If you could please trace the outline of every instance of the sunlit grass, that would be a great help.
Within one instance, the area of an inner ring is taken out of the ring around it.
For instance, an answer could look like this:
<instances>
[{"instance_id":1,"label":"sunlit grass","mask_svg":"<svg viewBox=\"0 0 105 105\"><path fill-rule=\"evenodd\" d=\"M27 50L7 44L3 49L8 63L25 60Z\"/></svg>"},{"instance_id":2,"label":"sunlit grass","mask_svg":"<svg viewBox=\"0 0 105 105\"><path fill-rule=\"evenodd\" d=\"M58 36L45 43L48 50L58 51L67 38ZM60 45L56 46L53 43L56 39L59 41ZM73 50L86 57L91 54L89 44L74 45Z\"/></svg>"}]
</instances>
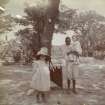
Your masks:
<instances>
[{"instance_id":1,"label":"sunlit grass","mask_svg":"<svg viewBox=\"0 0 105 105\"><path fill-rule=\"evenodd\" d=\"M6 104L7 105L7 101L6 98L7 92L5 86L4 87L1 83L0 86L0 105L5 105ZM2 71L2 67L0 67L0 84L2 79L3 80L4 75L3 75Z\"/></svg>"}]
</instances>

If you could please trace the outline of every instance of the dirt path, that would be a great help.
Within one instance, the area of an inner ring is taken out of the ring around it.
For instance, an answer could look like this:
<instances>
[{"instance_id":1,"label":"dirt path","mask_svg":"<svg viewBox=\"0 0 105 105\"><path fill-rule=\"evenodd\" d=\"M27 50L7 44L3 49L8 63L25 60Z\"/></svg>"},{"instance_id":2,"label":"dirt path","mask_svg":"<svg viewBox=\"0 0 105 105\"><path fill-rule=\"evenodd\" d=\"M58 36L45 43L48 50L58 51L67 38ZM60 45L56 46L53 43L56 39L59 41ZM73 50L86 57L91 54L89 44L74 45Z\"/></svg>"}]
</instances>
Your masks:
<instances>
[{"instance_id":1,"label":"dirt path","mask_svg":"<svg viewBox=\"0 0 105 105\"><path fill-rule=\"evenodd\" d=\"M17 65L2 67L0 67L0 93L2 93L0 96L0 105L57 105L57 102L60 102L60 105L105 105L105 69L104 62L94 62L92 63L82 63L80 66L80 78L78 79L77 88L78 94L76 94L76 95L71 92L68 94L62 90L58 88L55 88L55 89L51 91L51 95L49 99L48 97L48 102L46 103L38 104L36 103L35 94L31 96L27 96L26 93L28 91L29 87L29 83L31 79L32 69L31 71L31 66L25 66Z\"/></svg>"}]
</instances>

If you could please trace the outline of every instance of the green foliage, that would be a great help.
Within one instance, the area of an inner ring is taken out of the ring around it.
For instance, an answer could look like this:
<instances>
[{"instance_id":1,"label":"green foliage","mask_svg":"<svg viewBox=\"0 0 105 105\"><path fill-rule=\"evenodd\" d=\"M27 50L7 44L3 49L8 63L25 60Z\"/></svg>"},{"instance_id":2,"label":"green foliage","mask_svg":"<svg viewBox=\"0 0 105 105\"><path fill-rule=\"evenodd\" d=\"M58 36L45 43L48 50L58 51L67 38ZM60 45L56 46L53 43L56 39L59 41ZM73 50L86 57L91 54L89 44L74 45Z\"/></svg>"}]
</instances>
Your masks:
<instances>
[{"instance_id":1,"label":"green foliage","mask_svg":"<svg viewBox=\"0 0 105 105\"><path fill-rule=\"evenodd\" d=\"M12 22L13 24L13 20L11 16L9 15L4 15L6 14L0 16L0 33L4 33L6 31L11 31L12 29L12 24L13 26Z\"/></svg>"},{"instance_id":2,"label":"green foliage","mask_svg":"<svg viewBox=\"0 0 105 105\"><path fill-rule=\"evenodd\" d=\"M88 56L90 52L91 54L92 56L95 49L95 46L97 46L97 41L104 42L105 42L105 17L98 14L94 11L87 11L79 13L78 10L74 9L68 8L67 7L63 5L59 14L59 18L56 18L56 23L58 26L58 28L53 31L58 32L63 32L67 30L73 30L78 34L83 51L83 55L86 56ZM22 25L23 25L28 27L25 29L21 30L17 32L18 33L16 34L21 36L22 43L27 46L28 49L31 45L31 49L32 48L38 49L40 47L39 43L40 41L40 37L42 34L44 25L44 21L45 17L44 17L46 13L43 9L33 7L29 8L31 7L25 9L26 16L22 19L18 19L20 20L16 22L18 22ZM33 27L29 28L28 26L30 25ZM101 44L103 47L103 49L105 45L103 44ZM37 45L37 47L34 46L32 45ZM98 46L100 46L99 44ZM47 18L47 15L46 16Z\"/></svg>"},{"instance_id":3,"label":"green foliage","mask_svg":"<svg viewBox=\"0 0 105 105\"><path fill-rule=\"evenodd\" d=\"M89 12L84 12L79 14L75 19L77 21L74 21L74 25L73 27L75 31L78 30L81 32L80 41L83 49L83 53L85 53L82 55L89 56L89 54L90 52L92 56L95 49L96 44L98 44L97 41L101 41L99 42L103 43L103 40L105 43L105 33L104 35L105 27L105 23L104 25L105 21L105 17L102 16L93 11L87 11ZM104 47L105 47L105 45L104 44L100 44ZM98 46L100 46L99 44Z\"/></svg>"},{"instance_id":4,"label":"green foliage","mask_svg":"<svg viewBox=\"0 0 105 105\"><path fill-rule=\"evenodd\" d=\"M5 32L6 31L11 31L12 29L13 18L9 15L7 14L5 14L5 6L9 1L10 0L0 0L0 8L3 8L4 10L4 11L0 10L0 34Z\"/></svg>"},{"instance_id":5,"label":"green foliage","mask_svg":"<svg viewBox=\"0 0 105 105\"><path fill-rule=\"evenodd\" d=\"M60 32L58 31L62 32L67 30L72 29L74 19L73 19L76 14L76 9L67 8L66 6L62 5L61 8L61 12L59 14L59 18L57 22L58 26L58 30L56 31Z\"/></svg>"},{"instance_id":6,"label":"green foliage","mask_svg":"<svg viewBox=\"0 0 105 105\"><path fill-rule=\"evenodd\" d=\"M48 49L50 54L52 35L53 35L55 22L58 16L58 12L59 4L60 0L49 0L50 3L49 4L44 6L45 7L41 6L38 5L40 4L37 4L38 6L34 7L36 6L27 6L29 7L25 8L24 12L26 13L26 16L21 19L19 19L15 22L19 22L22 25L26 26L26 28L18 31L18 32L15 34L19 36L22 44L23 44L24 48L24 52L25 52L27 57L33 54L32 53L36 54L35 53L43 46L46 46ZM31 29L30 27L31 25Z\"/></svg>"}]
</instances>

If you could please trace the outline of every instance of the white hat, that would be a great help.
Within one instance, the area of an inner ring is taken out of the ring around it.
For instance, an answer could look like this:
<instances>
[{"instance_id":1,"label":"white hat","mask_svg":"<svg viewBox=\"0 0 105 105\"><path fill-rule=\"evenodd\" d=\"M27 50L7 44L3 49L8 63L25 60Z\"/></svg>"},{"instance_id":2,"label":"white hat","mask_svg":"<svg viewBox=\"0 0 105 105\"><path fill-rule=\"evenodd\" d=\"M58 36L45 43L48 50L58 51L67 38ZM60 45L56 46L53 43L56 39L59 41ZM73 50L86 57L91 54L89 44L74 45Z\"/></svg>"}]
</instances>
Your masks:
<instances>
[{"instance_id":1,"label":"white hat","mask_svg":"<svg viewBox=\"0 0 105 105\"><path fill-rule=\"evenodd\" d=\"M46 47L42 47L40 51L38 51L37 55L43 55L47 56L48 54L48 49Z\"/></svg>"}]
</instances>

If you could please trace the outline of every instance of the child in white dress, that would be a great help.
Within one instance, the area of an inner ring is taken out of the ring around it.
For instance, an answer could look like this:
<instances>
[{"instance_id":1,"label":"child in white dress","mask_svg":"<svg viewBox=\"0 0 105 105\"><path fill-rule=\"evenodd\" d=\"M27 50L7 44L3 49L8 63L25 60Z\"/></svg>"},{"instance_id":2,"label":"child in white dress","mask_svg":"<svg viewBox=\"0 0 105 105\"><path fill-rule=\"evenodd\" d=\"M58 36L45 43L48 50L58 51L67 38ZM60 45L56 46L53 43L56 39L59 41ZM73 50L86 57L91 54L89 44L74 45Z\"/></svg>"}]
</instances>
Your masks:
<instances>
[{"instance_id":1,"label":"child in white dress","mask_svg":"<svg viewBox=\"0 0 105 105\"><path fill-rule=\"evenodd\" d=\"M41 49L37 54L38 59L39 58L38 60L33 62L33 72L32 81L31 85L33 89L37 91L37 94L36 96L38 103L42 97L43 102L44 101L46 101L46 95L50 90L50 74L49 67L46 61L46 59L48 56L48 49L45 47L41 48Z\"/></svg>"},{"instance_id":2,"label":"child in white dress","mask_svg":"<svg viewBox=\"0 0 105 105\"><path fill-rule=\"evenodd\" d=\"M72 50L78 53L77 57L78 56L82 54L82 49L79 41L78 40L76 35L73 35L72 38Z\"/></svg>"}]
</instances>

